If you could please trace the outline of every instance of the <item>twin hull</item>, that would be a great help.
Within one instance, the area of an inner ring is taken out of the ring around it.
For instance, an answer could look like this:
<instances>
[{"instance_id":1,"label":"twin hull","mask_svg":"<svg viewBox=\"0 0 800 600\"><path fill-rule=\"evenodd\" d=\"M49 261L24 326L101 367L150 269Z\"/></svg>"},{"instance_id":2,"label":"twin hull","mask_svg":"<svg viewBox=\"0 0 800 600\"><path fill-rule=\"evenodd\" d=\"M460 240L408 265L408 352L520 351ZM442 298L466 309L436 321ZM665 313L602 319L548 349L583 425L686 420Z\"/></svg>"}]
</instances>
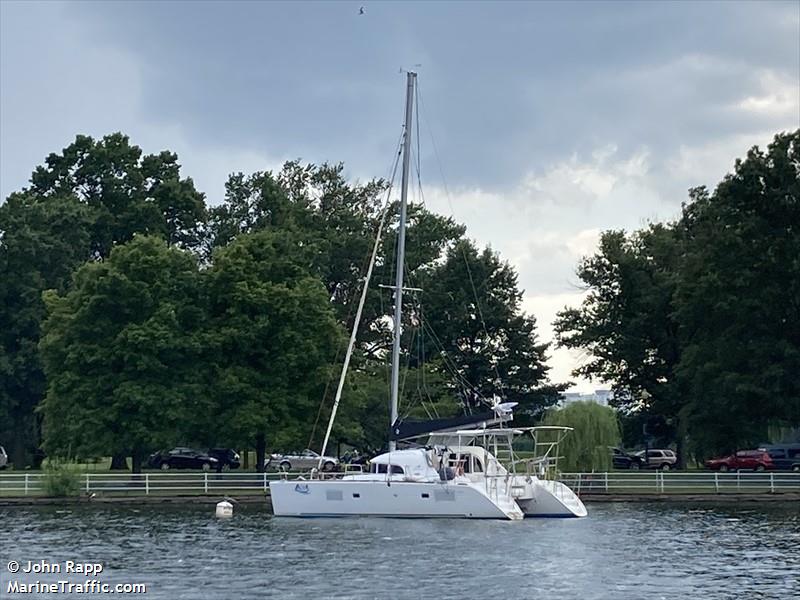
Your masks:
<instances>
[{"instance_id":1,"label":"twin hull","mask_svg":"<svg viewBox=\"0 0 800 600\"><path fill-rule=\"evenodd\" d=\"M546 485L536 486L532 498L495 502L477 486L439 482L386 482L339 480L283 480L271 482L270 487L273 510L276 516L313 517L368 516L426 518L520 519L524 516L577 517L586 516L586 510L579 498L567 487L551 489L547 485L555 482L539 482Z\"/></svg>"},{"instance_id":2,"label":"twin hull","mask_svg":"<svg viewBox=\"0 0 800 600\"><path fill-rule=\"evenodd\" d=\"M337 480L293 480L270 482L270 491L274 514L281 516L310 517L334 516L439 517L508 519L507 515L485 495L471 486L440 483L414 482L380 482Z\"/></svg>"}]
</instances>

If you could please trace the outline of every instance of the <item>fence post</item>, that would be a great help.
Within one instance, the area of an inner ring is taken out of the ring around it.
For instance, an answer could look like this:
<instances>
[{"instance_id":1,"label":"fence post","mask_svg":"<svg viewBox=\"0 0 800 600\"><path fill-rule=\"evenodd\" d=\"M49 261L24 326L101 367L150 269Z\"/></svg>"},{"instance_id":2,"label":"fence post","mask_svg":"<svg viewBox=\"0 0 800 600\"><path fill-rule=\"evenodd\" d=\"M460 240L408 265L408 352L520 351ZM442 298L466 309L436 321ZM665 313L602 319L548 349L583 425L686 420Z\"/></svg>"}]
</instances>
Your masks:
<instances>
[{"instance_id":1,"label":"fence post","mask_svg":"<svg viewBox=\"0 0 800 600\"><path fill-rule=\"evenodd\" d=\"M608 479L608 472L605 472L604 475L604 489L607 494L609 492Z\"/></svg>"},{"instance_id":2,"label":"fence post","mask_svg":"<svg viewBox=\"0 0 800 600\"><path fill-rule=\"evenodd\" d=\"M88 495L90 491L90 474L86 472L85 477L86 479L85 490L87 494Z\"/></svg>"},{"instance_id":3,"label":"fence post","mask_svg":"<svg viewBox=\"0 0 800 600\"><path fill-rule=\"evenodd\" d=\"M737 492L739 492L741 490L740 485L740 472L741 471L737 470Z\"/></svg>"},{"instance_id":4,"label":"fence post","mask_svg":"<svg viewBox=\"0 0 800 600\"><path fill-rule=\"evenodd\" d=\"M29 486L29 474L27 473L25 474L24 485L24 495L28 496Z\"/></svg>"},{"instance_id":5,"label":"fence post","mask_svg":"<svg viewBox=\"0 0 800 600\"><path fill-rule=\"evenodd\" d=\"M714 472L714 476L715 492L719 494L719 474L718 472Z\"/></svg>"},{"instance_id":6,"label":"fence post","mask_svg":"<svg viewBox=\"0 0 800 600\"><path fill-rule=\"evenodd\" d=\"M206 472L204 472L204 493L207 494L208 492L208 473Z\"/></svg>"},{"instance_id":7,"label":"fence post","mask_svg":"<svg viewBox=\"0 0 800 600\"><path fill-rule=\"evenodd\" d=\"M265 493L268 490L267 473L265 470L263 473L263 489Z\"/></svg>"},{"instance_id":8,"label":"fence post","mask_svg":"<svg viewBox=\"0 0 800 600\"><path fill-rule=\"evenodd\" d=\"M576 484L577 490L578 495L580 495L581 490L582 478L582 473L577 473L577 480Z\"/></svg>"},{"instance_id":9,"label":"fence post","mask_svg":"<svg viewBox=\"0 0 800 600\"><path fill-rule=\"evenodd\" d=\"M771 472L770 475L770 493L775 493L774 480L774 473Z\"/></svg>"},{"instance_id":10,"label":"fence post","mask_svg":"<svg viewBox=\"0 0 800 600\"><path fill-rule=\"evenodd\" d=\"M664 473L661 471L659 471L660 489L660 491L663 495L664 491Z\"/></svg>"},{"instance_id":11,"label":"fence post","mask_svg":"<svg viewBox=\"0 0 800 600\"><path fill-rule=\"evenodd\" d=\"M149 495L149 473L145 473L145 489L146 495Z\"/></svg>"}]
</instances>

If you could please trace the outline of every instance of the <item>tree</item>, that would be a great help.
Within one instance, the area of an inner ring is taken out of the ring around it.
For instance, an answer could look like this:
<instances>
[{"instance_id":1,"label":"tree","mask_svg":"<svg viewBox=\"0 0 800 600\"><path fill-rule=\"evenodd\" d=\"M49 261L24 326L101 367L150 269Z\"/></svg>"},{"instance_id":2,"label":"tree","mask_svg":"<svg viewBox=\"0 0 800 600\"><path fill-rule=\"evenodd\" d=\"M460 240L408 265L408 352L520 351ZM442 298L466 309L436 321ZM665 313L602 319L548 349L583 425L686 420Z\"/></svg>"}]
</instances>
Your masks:
<instances>
[{"instance_id":1,"label":"tree","mask_svg":"<svg viewBox=\"0 0 800 600\"><path fill-rule=\"evenodd\" d=\"M42 289L65 290L69 283L72 269L89 257L91 212L71 196L57 196L44 201L31 193L15 193L0 208L0 424L0 434L7 442L12 461L19 469L32 461L38 446L40 423L34 416L34 409L44 394L46 384L38 353L39 325L45 314L45 307L41 299Z\"/></svg>"},{"instance_id":2,"label":"tree","mask_svg":"<svg viewBox=\"0 0 800 600\"><path fill-rule=\"evenodd\" d=\"M152 450L171 443L194 419L193 415L207 412L200 380L198 328L204 319L199 272L194 257L154 237L138 236L127 244L114 248L107 261L87 263L75 273L73 286L64 295L51 290L45 293L47 312L40 349L47 382L47 391L40 409L44 416L44 447L49 454L71 458L101 456L111 453L133 456L133 472L139 472L143 458Z\"/></svg>"},{"instance_id":3,"label":"tree","mask_svg":"<svg viewBox=\"0 0 800 600\"><path fill-rule=\"evenodd\" d=\"M258 469L263 467L267 440L278 448L301 442L310 430L316 406L342 333L335 319L323 284L312 272L314 250L299 243L293 231L260 231L256 233L239 235L233 242L215 252L212 266L206 275L206 285L209 301L209 325L206 337L206 363L214 409L209 413L215 424L208 424L218 437L235 443L256 445Z\"/></svg>"},{"instance_id":4,"label":"tree","mask_svg":"<svg viewBox=\"0 0 800 600\"><path fill-rule=\"evenodd\" d=\"M578 274L589 290L580 308L561 311L555 325L559 345L590 351L590 359L575 372L613 384L616 404L631 413L627 422L647 425L655 436L676 438L680 457L683 439L689 440L693 452L698 458L764 442L772 425L795 426L800 422L800 385L795 375L800 361L800 131L778 135L765 153L754 147L711 194L704 188L693 189L677 224L651 225L628 236L622 232L604 232L598 252L580 263Z\"/></svg>"},{"instance_id":5,"label":"tree","mask_svg":"<svg viewBox=\"0 0 800 600\"><path fill-rule=\"evenodd\" d=\"M685 399L676 381L675 371L681 352L677 321L674 316L674 299L677 274L682 253L681 229L673 226L656 224L627 236L623 231L607 231L602 234L597 253L582 260L578 268L578 276L588 289L580 308L568 308L560 312L554 324L557 342L563 348L589 350L590 356L574 373L579 376L598 379L611 384L614 392L613 404L626 412L639 414L645 422L657 415L669 421L669 437L678 438L678 417Z\"/></svg>"},{"instance_id":6,"label":"tree","mask_svg":"<svg viewBox=\"0 0 800 600\"><path fill-rule=\"evenodd\" d=\"M97 257L107 257L114 244L125 243L137 233L161 236L169 243L193 250L200 244L201 227L206 218L204 195L196 190L191 178L181 179L177 155L168 151L153 155L142 156L142 150L137 146L131 145L128 137L120 133L113 133L97 141L88 136L80 135L59 154L51 153L45 160L45 164L36 168L31 177L30 193L42 198L69 195L74 196L91 208L94 216L92 231L93 249Z\"/></svg>"},{"instance_id":7,"label":"tree","mask_svg":"<svg viewBox=\"0 0 800 600\"><path fill-rule=\"evenodd\" d=\"M754 445L768 439L770 425L795 425L800 423L800 316L800 129L792 133L778 134L765 152L754 146L744 160L737 160L734 172L726 176L711 195L704 187L692 190L690 202L683 209L682 223L687 236L687 251L680 270L675 312L680 325L683 349L676 371L690 400L683 410L683 417L691 422L692 442L699 456Z\"/></svg>"},{"instance_id":8,"label":"tree","mask_svg":"<svg viewBox=\"0 0 800 600\"><path fill-rule=\"evenodd\" d=\"M611 469L611 454L609 448L619 446L620 432L616 414L612 409L593 402L574 402L562 408L549 411L541 424L571 427L575 429L565 437L559 448L559 455L564 457L559 462L559 469L564 472L607 471Z\"/></svg>"},{"instance_id":9,"label":"tree","mask_svg":"<svg viewBox=\"0 0 800 600\"><path fill-rule=\"evenodd\" d=\"M219 248L244 234L262 231L277 232L290 231L307 252L313 274L321 279L337 319L346 330L351 330L363 280L366 260L370 255L383 211L383 197L387 183L377 180L362 184L346 182L342 164L305 165L288 161L279 173L259 172L246 176L240 173L231 176L227 182L225 203L211 210L212 246ZM351 387L347 387L334 434L338 439L365 449L382 445L386 439L388 417L370 420L369 426L358 421L367 413L372 416L388 411L383 374L392 336L387 317L392 308L391 297L375 284L393 282L395 243L398 223L396 205L391 208L361 323L357 352L350 366ZM422 207L411 205L408 212L406 267L412 275L434 267L445 248L464 233L464 228L449 219L431 213ZM336 386L332 382L321 399L308 444L321 441ZM344 355L344 339L337 358ZM365 395L367 389L376 392ZM349 407L361 407L352 412Z\"/></svg>"},{"instance_id":10,"label":"tree","mask_svg":"<svg viewBox=\"0 0 800 600\"><path fill-rule=\"evenodd\" d=\"M8 416L0 430L10 430L12 457L18 467L29 464L39 444L38 424L33 411L43 396L45 385L37 349L44 309L41 292L51 287L62 293L71 283L69 274L85 261L107 258L114 245L128 242L136 232L154 234L184 248L197 248L206 212L202 195L195 190L191 179L181 179L176 155L169 152L146 156L123 135L117 132L98 141L80 135L60 154L52 154L32 174L30 187L11 195L0 208L0 294L5 302L0 308L0 413Z\"/></svg>"},{"instance_id":11,"label":"tree","mask_svg":"<svg viewBox=\"0 0 800 600\"><path fill-rule=\"evenodd\" d=\"M418 335L425 336L422 344L416 347L410 339L408 345L412 352L411 365L417 367L431 359L439 359L440 372L451 392L457 396L467 410L482 410L494 396L520 403L520 413L533 419L558 400L558 394L567 386L550 384L547 379L546 352L548 345L538 341L535 318L521 312L522 292L518 289L517 276L513 269L488 248L481 252L470 241L462 239L447 251L444 261L419 278L423 308L422 325Z\"/></svg>"}]
</instances>

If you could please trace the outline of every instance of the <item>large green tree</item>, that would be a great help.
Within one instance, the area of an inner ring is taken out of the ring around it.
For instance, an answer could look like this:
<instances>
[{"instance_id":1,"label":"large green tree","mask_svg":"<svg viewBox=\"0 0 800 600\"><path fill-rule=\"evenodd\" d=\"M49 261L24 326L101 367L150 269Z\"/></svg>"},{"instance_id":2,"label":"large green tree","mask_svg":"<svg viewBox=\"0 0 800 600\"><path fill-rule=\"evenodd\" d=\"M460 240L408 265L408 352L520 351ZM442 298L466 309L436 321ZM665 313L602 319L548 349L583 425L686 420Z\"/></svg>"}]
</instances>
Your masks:
<instances>
[{"instance_id":1,"label":"large green tree","mask_svg":"<svg viewBox=\"0 0 800 600\"><path fill-rule=\"evenodd\" d=\"M89 230L92 222L91 210L72 196L59 196L43 199L31 193L15 193L0 208L0 434L15 466L21 468L34 458L40 437L38 420L34 418L34 409L44 395L46 384L40 361L38 346L40 324L46 314L41 291L52 289L62 292L69 286L72 270L89 257L91 242Z\"/></svg>"},{"instance_id":2,"label":"large green tree","mask_svg":"<svg viewBox=\"0 0 800 600\"><path fill-rule=\"evenodd\" d=\"M699 454L736 449L766 441L770 424L800 425L800 287L800 130L778 135L765 151L755 147L711 193L701 188L692 191L691 200L683 209L682 226L686 232L686 253L681 265L676 301L676 317L680 325L683 348L677 372L689 401L683 412L692 425L692 441Z\"/></svg>"},{"instance_id":3,"label":"large green tree","mask_svg":"<svg viewBox=\"0 0 800 600\"><path fill-rule=\"evenodd\" d=\"M266 444L281 447L305 443L321 393L342 334L322 282L313 272L313 248L300 243L302 239L293 230L265 231L240 235L231 243L215 252L212 265L205 277L209 304L205 367L214 408L209 430L217 432L217 440L256 448L258 468L264 464Z\"/></svg>"},{"instance_id":4,"label":"large green tree","mask_svg":"<svg viewBox=\"0 0 800 600\"><path fill-rule=\"evenodd\" d=\"M211 210L211 247L221 247L243 234L261 231L290 231L307 251L312 271L323 283L336 318L347 331L352 327L366 266L383 213L387 183L378 180L360 184L346 181L342 164L304 165L295 161L286 163L280 173L258 172L251 175L234 174L227 181L225 203ZM385 442L387 419L382 417L380 435L373 426L363 427L359 420L366 412L372 415L386 413L385 365L391 342L391 329L387 316L392 308L391 294L376 284L393 284L398 221L396 203L388 209L385 231L361 323L357 352L350 366L351 375L358 383L356 388L345 388L346 398L334 432L335 440L372 448ZM411 275L433 268L445 249L464 233L464 228L452 220L432 213L421 206L411 205L408 214L406 267ZM338 374L333 372L318 409L307 442L313 445L321 442ZM344 356L344 339L339 349L338 359ZM373 394L361 393L367 389L381 391ZM351 412L347 407L360 407Z\"/></svg>"},{"instance_id":5,"label":"large green tree","mask_svg":"<svg viewBox=\"0 0 800 600\"><path fill-rule=\"evenodd\" d=\"M622 231L608 231L602 234L597 252L581 261L578 268L578 276L588 290L580 307L565 309L558 314L555 324L556 340L564 348L587 350L590 356L575 371L576 375L611 383L614 393L613 404L627 413L636 413L640 431L649 424L667 426L666 434L673 442L678 434L679 426L678 417L686 399L676 382L675 372L681 350L673 304L679 265L683 245L680 227L668 225L653 225L629 235Z\"/></svg>"},{"instance_id":6,"label":"large green tree","mask_svg":"<svg viewBox=\"0 0 800 600\"><path fill-rule=\"evenodd\" d=\"M800 362L800 131L778 135L766 152L753 148L711 193L704 188L693 189L677 223L650 226L629 235L614 231L603 234L598 252L580 263L578 274L587 287L587 296L579 308L562 310L555 324L559 345L590 351L590 357L575 373L611 383L616 393L615 403L630 412L630 422L648 427L662 439L690 442L693 453L700 457L767 441L770 425L797 426L800 422L800 384L795 376Z\"/></svg>"},{"instance_id":7,"label":"large green tree","mask_svg":"<svg viewBox=\"0 0 800 600\"><path fill-rule=\"evenodd\" d=\"M524 313L521 307L522 295L514 269L489 248L480 251L470 240L462 239L447 251L443 261L418 278L423 290L420 295L421 319L416 331L423 339L421 343L408 342L412 353L412 366L420 367L425 360L434 360L438 371L467 410L483 410L496 398L520 403L519 413L532 418L540 416L544 409L554 404L565 386L551 384L547 378L546 352L548 345L538 340L535 317Z\"/></svg>"},{"instance_id":8,"label":"large green tree","mask_svg":"<svg viewBox=\"0 0 800 600\"><path fill-rule=\"evenodd\" d=\"M185 251L169 247L161 239L139 235L129 243L113 249L107 261L87 263L75 273L73 286L63 295L51 290L44 295L48 316L42 327L41 354L47 381L47 393L41 405L45 449L49 454L70 457L104 456L110 453L132 456L134 472L138 472L147 453L163 445L174 443L177 434L189 435L188 426L209 409L201 383L202 365L199 332L205 318L199 272L194 257Z\"/></svg>"},{"instance_id":9,"label":"large green tree","mask_svg":"<svg viewBox=\"0 0 800 600\"><path fill-rule=\"evenodd\" d=\"M200 245L202 224L207 217L203 194L196 190L190 178L181 179L177 154L167 151L147 156L122 133L114 133L97 140L81 134L59 154L51 153L45 160L45 164L36 168L31 177L30 193L42 198L69 195L74 196L91 208L93 213L92 238L93 250L98 257L107 257L114 245L128 241L138 232L162 237L172 244L191 249Z\"/></svg>"},{"instance_id":10,"label":"large green tree","mask_svg":"<svg viewBox=\"0 0 800 600\"><path fill-rule=\"evenodd\" d=\"M0 429L5 439L11 439L12 458L18 468L30 463L39 444L38 425L33 410L43 396L45 385L37 349L40 325L44 312L41 294L46 289L64 290L71 282L69 274L86 260L103 260L114 246L129 241L136 232L157 235L173 244L192 249L199 245L205 218L204 196L195 189L191 179L181 178L176 155L167 151L154 155L145 155L122 134L115 133L98 140L80 135L60 153L53 153L32 173L30 186L10 196L0 208L0 296L4 301L0 308L0 407Z\"/></svg>"}]
</instances>

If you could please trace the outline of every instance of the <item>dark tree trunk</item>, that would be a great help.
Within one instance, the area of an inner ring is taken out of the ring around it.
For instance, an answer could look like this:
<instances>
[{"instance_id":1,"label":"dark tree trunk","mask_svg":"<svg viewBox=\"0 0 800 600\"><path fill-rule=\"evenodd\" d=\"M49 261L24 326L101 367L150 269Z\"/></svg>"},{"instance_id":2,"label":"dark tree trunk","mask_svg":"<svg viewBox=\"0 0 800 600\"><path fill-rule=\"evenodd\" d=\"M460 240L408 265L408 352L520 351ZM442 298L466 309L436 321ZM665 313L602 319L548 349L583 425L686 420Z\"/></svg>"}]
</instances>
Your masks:
<instances>
[{"instance_id":1,"label":"dark tree trunk","mask_svg":"<svg viewBox=\"0 0 800 600\"><path fill-rule=\"evenodd\" d=\"M676 467L681 470L685 468L686 462L685 451L686 453L685 433L682 421L681 421L676 418L677 423L676 430L676 445L677 463Z\"/></svg>"},{"instance_id":2,"label":"dark tree trunk","mask_svg":"<svg viewBox=\"0 0 800 600\"><path fill-rule=\"evenodd\" d=\"M111 466L110 469L113 470L128 470L127 455L118 453L112 456Z\"/></svg>"},{"instance_id":3,"label":"dark tree trunk","mask_svg":"<svg viewBox=\"0 0 800 600\"><path fill-rule=\"evenodd\" d=\"M39 413L34 417L32 435L33 433L33 446L29 445L29 449L32 453L31 467L34 469L41 469L45 454L41 447L42 443L42 432L43 418Z\"/></svg>"},{"instance_id":4,"label":"dark tree trunk","mask_svg":"<svg viewBox=\"0 0 800 600\"><path fill-rule=\"evenodd\" d=\"M22 427L14 428L11 446L9 447L10 455L10 461L16 470L22 470L30 464L30 457L26 449L26 436Z\"/></svg>"},{"instance_id":5,"label":"dark tree trunk","mask_svg":"<svg viewBox=\"0 0 800 600\"><path fill-rule=\"evenodd\" d=\"M241 452L241 454L243 458L243 470L248 470L249 468L249 449L246 449Z\"/></svg>"},{"instance_id":6,"label":"dark tree trunk","mask_svg":"<svg viewBox=\"0 0 800 600\"><path fill-rule=\"evenodd\" d=\"M142 455L140 451L134 450L132 454L132 472L135 474L140 474L142 466Z\"/></svg>"},{"instance_id":7,"label":"dark tree trunk","mask_svg":"<svg viewBox=\"0 0 800 600\"><path fill-rule=\"evenodd\" d=\"M41 443L40 425L37 416L25 413L24 406L16 410L12 410L10 417L12 426L9 431L6 440L6 449L9 454L9 460L16 470L21 470L29 467L40 468L45 455L39 447Z\"/></svg>"},{"instance_id":8,"label":"dark tree trunk","mask_svg":"<svg viewBox=\"0 0 800 600\"><path fill-rule=\"evenodd\" d=\"M264 470L266 443L264 434L259 434L256 438L256 470L259 472L263 472Z\"/></svg>"}]
</instances>

